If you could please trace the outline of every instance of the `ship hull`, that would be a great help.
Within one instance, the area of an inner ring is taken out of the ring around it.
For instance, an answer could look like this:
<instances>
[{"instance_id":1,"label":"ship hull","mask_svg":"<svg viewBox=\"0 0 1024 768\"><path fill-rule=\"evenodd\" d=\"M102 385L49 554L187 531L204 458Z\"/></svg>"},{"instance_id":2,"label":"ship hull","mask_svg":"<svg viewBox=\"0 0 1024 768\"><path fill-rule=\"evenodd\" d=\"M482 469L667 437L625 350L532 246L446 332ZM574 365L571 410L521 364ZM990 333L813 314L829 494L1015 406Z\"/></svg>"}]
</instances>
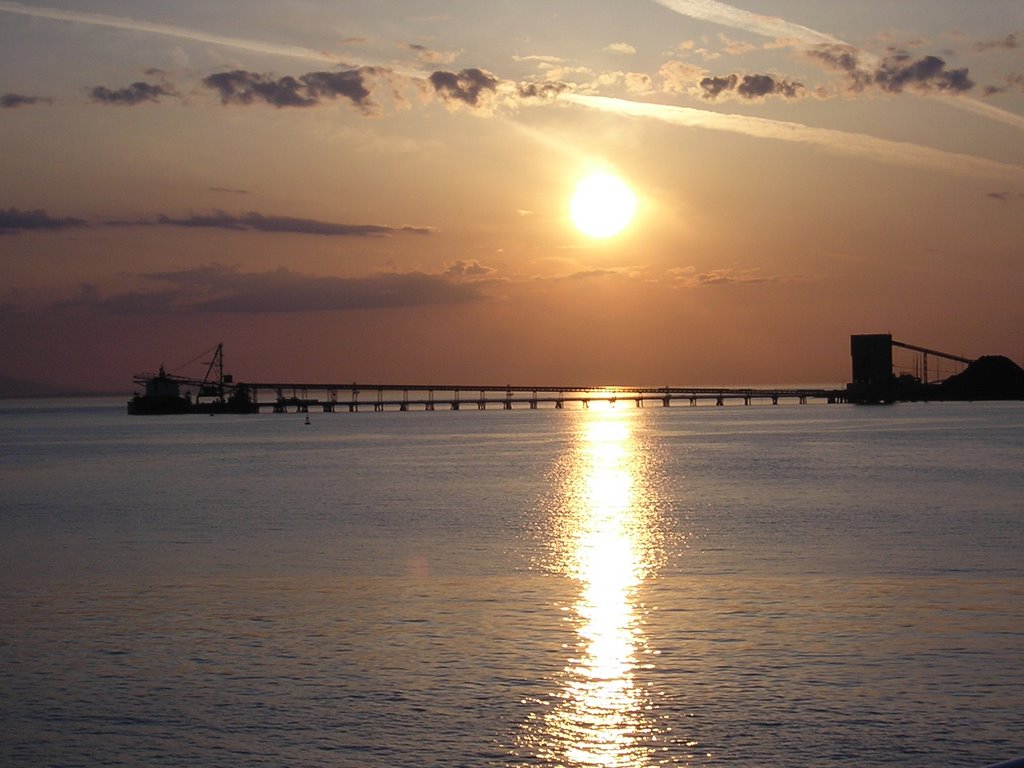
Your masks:
<instances>
[{"instance_id":1,"label":"ship hull","mask_svg":"<svg viewBox=\"0 0 1024 768\"><path fill-rule=\"evenodd\" d=\"M127 402L127 415L174 415L194 412L194 407L190 399L181 397L165 397L135 396Z\"/></svg>"}]
</instances>

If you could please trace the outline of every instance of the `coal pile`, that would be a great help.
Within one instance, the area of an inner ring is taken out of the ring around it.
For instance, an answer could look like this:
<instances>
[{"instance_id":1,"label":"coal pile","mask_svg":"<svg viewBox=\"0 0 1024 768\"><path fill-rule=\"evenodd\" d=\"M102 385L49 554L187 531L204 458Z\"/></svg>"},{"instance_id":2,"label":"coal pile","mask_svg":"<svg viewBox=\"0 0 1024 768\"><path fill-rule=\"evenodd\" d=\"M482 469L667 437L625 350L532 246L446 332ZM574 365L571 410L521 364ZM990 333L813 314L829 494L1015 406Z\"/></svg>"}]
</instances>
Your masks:
<instances>
[{"instance_id":1,"label":"coal pile","mask_svg":"<svg viewBox=\"0 0 1024 768\"><path fill-rule=\"evenodd\" d=\"M942 400L1005 400L1024 399L1024 369L1008 358L1001 356L983 356L971 363L964 371L945 380L940 387Z\"/></svg>"}]
</instances>

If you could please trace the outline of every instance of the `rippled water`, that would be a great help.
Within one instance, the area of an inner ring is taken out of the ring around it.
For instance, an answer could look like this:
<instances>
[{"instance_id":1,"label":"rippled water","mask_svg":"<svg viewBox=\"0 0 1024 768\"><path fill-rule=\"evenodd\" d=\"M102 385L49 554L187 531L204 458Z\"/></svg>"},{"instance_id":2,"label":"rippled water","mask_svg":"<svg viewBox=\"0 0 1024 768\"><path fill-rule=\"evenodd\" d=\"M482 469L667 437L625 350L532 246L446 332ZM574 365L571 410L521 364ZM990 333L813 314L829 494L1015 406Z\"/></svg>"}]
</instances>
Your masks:
<instances>
[{"instance_id":1,"label":"rippled water","mask_svg":"<svg viewBox=\"0 0 1024 768\"><path fill-rule=\"evenodd\" d=\"M407 413L315 414L309 427L296 415L130 418L112 401L0 402L0 760L4 765L429 766L880 765L979 766L1024 754L1024 565L1024 406L1017 404L921 404L874 408L826 405Z\"/></svg>"}]
</instances>

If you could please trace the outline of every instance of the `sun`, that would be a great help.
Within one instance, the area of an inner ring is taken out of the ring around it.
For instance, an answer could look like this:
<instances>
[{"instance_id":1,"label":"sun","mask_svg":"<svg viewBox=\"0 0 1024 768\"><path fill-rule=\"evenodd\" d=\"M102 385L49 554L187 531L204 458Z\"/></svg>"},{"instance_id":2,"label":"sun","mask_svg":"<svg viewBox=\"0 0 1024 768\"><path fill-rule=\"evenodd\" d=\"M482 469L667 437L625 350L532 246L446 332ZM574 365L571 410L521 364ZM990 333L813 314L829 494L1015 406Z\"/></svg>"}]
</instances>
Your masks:
<instances>
[{"instance_id":1,"label":"sun","mask_svg":"<svg viewBox=\"0 0 1024 768\"><path fill-rule=\"evenodd\" d=\"M620 178L608 172L598 171L586 175L578 183L570 203L570 215L574 224L581 233L593 238L608 238L617 235L629 224L635 213L637 204L636 196L627 184Z\"/></svg>"}]
</instances>

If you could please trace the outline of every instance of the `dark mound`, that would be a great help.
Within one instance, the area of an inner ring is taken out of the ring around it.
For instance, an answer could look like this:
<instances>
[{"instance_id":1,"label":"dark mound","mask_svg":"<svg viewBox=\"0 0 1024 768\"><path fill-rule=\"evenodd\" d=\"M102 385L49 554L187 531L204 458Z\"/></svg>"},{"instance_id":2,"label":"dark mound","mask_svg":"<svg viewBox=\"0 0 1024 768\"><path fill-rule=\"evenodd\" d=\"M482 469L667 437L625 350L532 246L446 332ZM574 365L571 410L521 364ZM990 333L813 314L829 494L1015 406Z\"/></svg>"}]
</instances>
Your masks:
<instances>
[{"instance_id":1,"label":"dark mound","mask_svg":"<svg viewBox=\"0 0 1024 768\"><path fill-rule=\"evenodd\" d=\"M958 400L999 400L1024 399L1024 369L1008 358L1001 356L983 356L972 363L962 372L947 379L941 386L941 395L943 399Z\"/></svg>"}]
</instances>

